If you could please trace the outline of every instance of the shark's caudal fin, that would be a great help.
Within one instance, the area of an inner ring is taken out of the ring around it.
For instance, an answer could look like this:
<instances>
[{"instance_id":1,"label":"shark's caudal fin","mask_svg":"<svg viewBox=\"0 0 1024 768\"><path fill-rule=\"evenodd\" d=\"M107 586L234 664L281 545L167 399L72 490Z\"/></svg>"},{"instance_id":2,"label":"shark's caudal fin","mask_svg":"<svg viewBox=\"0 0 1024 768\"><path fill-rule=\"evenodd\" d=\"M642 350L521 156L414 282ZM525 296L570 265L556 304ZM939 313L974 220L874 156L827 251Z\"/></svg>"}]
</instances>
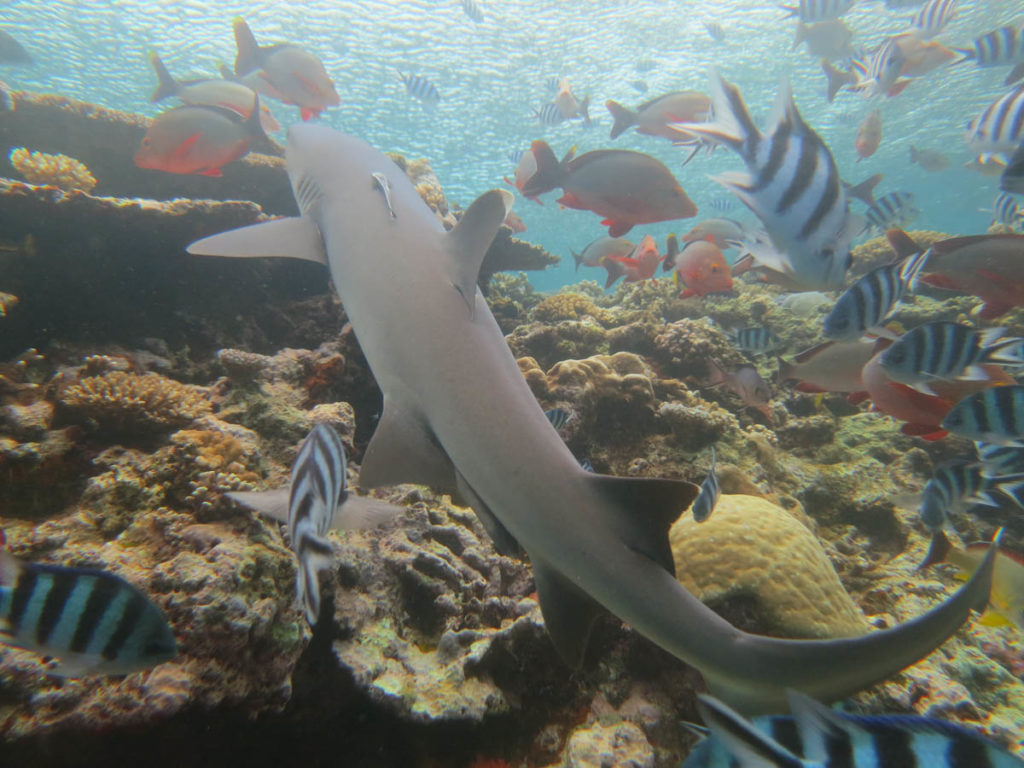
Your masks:
<instances>
[{"instance_id":1,"label":"shark's caudal fin","mask_svg":"<svg viewBox=\"0 0 1024 768\"><path fill-rule=\"evenodd\" d=\"M187 252L194 255L233 257L289 257L313 261L323 264L327 263L322 237L314 222L304 217L278 219L225 232L198 240L187 247Z\"/></svg>"}]
</instances>

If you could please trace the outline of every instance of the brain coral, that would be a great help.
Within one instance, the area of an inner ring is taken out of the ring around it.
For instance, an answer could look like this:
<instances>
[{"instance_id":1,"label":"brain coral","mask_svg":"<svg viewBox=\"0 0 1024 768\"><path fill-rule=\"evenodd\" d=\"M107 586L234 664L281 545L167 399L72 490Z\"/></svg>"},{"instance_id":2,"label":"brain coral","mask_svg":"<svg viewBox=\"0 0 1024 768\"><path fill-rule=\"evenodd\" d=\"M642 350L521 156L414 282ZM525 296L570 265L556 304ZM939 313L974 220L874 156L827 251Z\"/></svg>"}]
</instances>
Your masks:
<instances>
[{"instance_id":1,"label":"brain coral","mask_svg":"<svg viewBox=\"0 0 1024 768\"><path fill-rule=\"evenodd\" d=\"M37 152L29 152L25 147L12 149L9 157L11 164L32 184L55 186L65 191L78 190L89 193L96 186L97 181L84 164L73 158L61 154L53 155Z\"/></svg>"},{"instance_id":2,"label":"brain coral","mask_svg":"<svg viewBox=\"0 0 1024 768\"><path fill-rule=\"evenodd\" d=\"M711 518L698 525L689 514L682 515L669 532L679 582L703 601L713 606L735 598L752 598L758 607L757 615L768 625L762 629L785 636L822 638L858 635L866 631L868 625L840 581L827 555L813 533L785 510L761 498L738 495L723 495L720 499Z\"/></svg>"},{"instance_id":3,"label":"brain coral","mask_svg":"<svg viewBox=\"0 0 1024 768\"><path fill-rule=\"evenodd\" d=\"M121 371L114 371L104 375L84 378L69 386L61 393L60 400L64 405L105 426L133 431L157 431L186 425L212 410L207 391L203 388L184 384L157 374L140 375Z\"/></svg>"}]
</instances>

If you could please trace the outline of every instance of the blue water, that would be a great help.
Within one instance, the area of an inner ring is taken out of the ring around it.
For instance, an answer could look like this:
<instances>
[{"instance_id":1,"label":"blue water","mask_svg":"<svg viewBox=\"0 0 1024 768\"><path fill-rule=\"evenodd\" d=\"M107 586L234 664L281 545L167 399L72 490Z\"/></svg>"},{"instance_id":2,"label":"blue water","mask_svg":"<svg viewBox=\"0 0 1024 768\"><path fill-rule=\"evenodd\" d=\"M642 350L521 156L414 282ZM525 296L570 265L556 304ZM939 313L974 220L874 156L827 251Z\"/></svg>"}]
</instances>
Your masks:
<instances>
[{"instance_id":1,"label":"blue water","mask_svg":"<svg viewBox=\"0 0 1024 768\"><path fill-rule=\"evenodd\" d=\"M723 149L680 168L686 153L666 141L629 131L614 142L607 138L611 120L602 103L611 98L631 106L672 89L707 89L707 69L713 65L739 86L756 121L764 122L782 78L789 77L803 115L830 145L845 179L855 182L879 171L886 174L878 194L898 189L913 192L922 214L913 227L967 234L985 230L998 181L961 168L971 156L962 138L965 124L1002 93L1006 68L980 69L971 64L944 67L915 82L899 97L874 101L844 90L831 106L826 102L821 67L804 49L790 50L796 24L769 2L623 2L619 0L481 0L484 23L470 21L458 1L344 2L136 2L109 0L65 2L47 1L0 3L0 25L19 39L37 60L34 67L0 67L0 77L16 88L53 92L151 116L166 108L148 103L155 81L145 53L156 48L176 77L213 75L219 62L233 63L232 15L243 14L262 44L283 40L300 44L321 57L344 102L321 117L329 125L359 135L383 149L429 158L450 199L463 205L513 172L507 154L543 137L560 156L566 149L627 148L651 153L667 164L702 211L697 217L715 216L708 203L727 196L707 175L742 168L737 156ZM551 193L543 206L519 198L515 208L529 228L522 236L564 257L559 267L530 277L538 287L553 288L576 280L568 248L579 250L606 231L593 213L559 209ZM960 15L937 40L960 46L1021 14L1020 0L976 0L960 3ZM552 97L546 81L559 75L568 77L579 97L590 93L595 125L587 131L577 119L552 128L539 125L531 113ZM911 10L889 11L882 3L862 2L842 18L856 33L853 44L873 48L886 36L905 30ZM861 119L877 105L882 109L884 132L883 145L873 157L857 164L853 141ZM443 94L440 106L431 110L407 96L397 71L427 76ZM910 143L944 152L953 164L949 171L931 175L908 161ZM688 229L695 219L633 229L630 239ZM712 20L723 26L728 40L718 44L705 31L703 22ZM298 119L296 108L273 103L274 114L285 124ZM628 83L641 78L649 84L649 93L640 96ZM637 72L640 59L655 62L651 72Z\"/></svg>"}]
</instances>

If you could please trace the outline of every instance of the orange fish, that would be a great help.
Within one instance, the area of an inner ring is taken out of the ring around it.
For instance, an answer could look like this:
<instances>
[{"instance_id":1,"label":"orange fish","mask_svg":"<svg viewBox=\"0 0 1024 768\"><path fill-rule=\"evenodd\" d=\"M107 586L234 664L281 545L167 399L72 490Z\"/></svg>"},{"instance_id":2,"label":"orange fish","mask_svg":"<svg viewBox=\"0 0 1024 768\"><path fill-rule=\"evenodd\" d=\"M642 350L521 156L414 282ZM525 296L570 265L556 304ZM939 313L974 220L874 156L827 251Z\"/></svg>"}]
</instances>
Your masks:
<instances>
[{"instance_id":1,"label":"orange fish","mask_svg":"<svg viewBox=\"0 0 1024 768\"><path fill-rule=\"evenodd\" d=\"M608 276L605 287L609 288L621 277L625 278L624 282L631 283L651 279L654 275L662 259L655 239L649 235L645 235L640 242L628 256L607 255L602 263L608 271Z\"/></svg>"},{"instance_id":2,"label":"orange fish","mask_svg":"<svg viewBox=\"0 0 1024 768\"><path fill-rule=\"evenodd\" d=\"M676 257L675 277L685 285L684 290L679 294L679 298L687 298L693 296L705 296L711 293L729 292L734 287L730 268L721 250L710 235L706 240L691 241Z\"/></svg>"},{"instance_id":3,"label":"orange fish","mask_svg":"<svg viewBox=\"0 0 1024 768\"><path fill-rule=\"evenodd\" d=\"M531 147L537 166L536 172L520 190L529 198L561 186L564 194L556 201L564 207L580 210L589 210L603 217L602 224L608 226L609 237L620 237L637 225L696 216L697 208L665 165L649 155L627 150L596 150L559 163L550 147L543 141L535 141Z\"/></svg>"},{"instance_id":4,"label":"orange fish","mask_svg":"<svg viewBox=\"0 0 1024 768\"><path fill-rule=\"evenodd\" d=\"M866 116L859 127L855 142L855 146L858 156L858 162L873 155L880 145L882 138L882 121L879 109L875 109Z\"/></svg>"},{"instance_id":5,"label":"orange fish","mask_svg":"<svg viewBox=\"0 0 1024 768\"><path fill-rule=\"evenodd\" d=\"M134 158L135 166L179 174L196 174L221 177L221 167L248 154L255 144L272 145L260 125L259 97L254 98L254 106L246 119L231 109L202 105L188 105L174 108L163 113L153 120Z\"/></svg>"},{"instance_id":6,"label":"orange fish","mask_svg":"<svg viewBox=\"0 0 1024 768\"><path fill-rule=\"evenodd\" d=\"M563 77L559 81L557 95L553 98L553 102L564 119L572 119L578 117L582 118L584 125L588 127L592 124L588 111L590 98L588 94L581 101L572 92L568 79Z\"/></svg>"},{"instance_id":7,"label":"orange fish","mask_svg":"<svg viewBox=\"0 0 1024 768\"><path fill-rule=\"evenodd\" d=\"M315 56L297 45L289 44L279 44L268 46L259 46L251 30L242 17L235 17L233 26L237 48L234 72L237 77L242 77L255 70L261 70L262 77L272 86L273 92L281 94L283 102L299 106L302 120L308 120L318 115L328 107L340 105L340 99L321 61Z\"/></svg>"}]
</instances>

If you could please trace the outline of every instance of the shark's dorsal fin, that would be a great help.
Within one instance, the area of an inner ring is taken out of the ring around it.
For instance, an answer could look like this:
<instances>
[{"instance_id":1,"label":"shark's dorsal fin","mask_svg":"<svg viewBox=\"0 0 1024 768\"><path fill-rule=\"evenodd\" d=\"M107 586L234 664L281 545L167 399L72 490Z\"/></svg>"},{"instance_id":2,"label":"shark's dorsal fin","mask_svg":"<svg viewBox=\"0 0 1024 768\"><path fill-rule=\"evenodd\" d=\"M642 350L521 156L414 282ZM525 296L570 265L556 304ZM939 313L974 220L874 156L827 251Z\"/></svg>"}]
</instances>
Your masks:
<instances>
[{"instance_id":1,"label":"shark's dorsal fin","mask_svg":"<svg viewBox=\"0 0 1024 768\"><path fill-rule=\"evenodd\" d=\"M500 554L508 556L519 556L523 555L523 549L515 538L504 526L473 489L462 475L456 471L455 476L457 489L464 499L470 505L491 538L495 548Z\"/></svg>"},{"instance_id":2,"label":"shark's dorsal fin","mask_svg":"<svg viewBox=\"0 0 1024 768\"><path fill-rule=\"evenodd\" d=\"M254 510L265 516L282 523L288 523L289 495L289 487L266 491L237 491L226 494L232 499L243 506Z\"/></svg>"},{"instance_id":3,"label":"shark's dorsal fin","mask_svg":"<svg viewBox=\"0 0 1024 768\"><path fill-rule=\"evenodd\" d=\"M360 473L359 484L362 489L405 483L423 484L442 491L454 491L454 469L450 459L422 419L385 397L381 418L366 450Z\"/></svg>"},{"instance_id":4,"label":"shark's dorsal fin","mask_svg":"<svg viewBox=\"0 0 1024 768\"><path fill-rule=\"evenodd\" d=\"M653 560L670 573L675 574L674 562L668 538L668 530L684 511L688 509L699 493L699 486L685 481L659 478L627 478L593 474L586 480L596 485L600 493L612 499L622 515L616 526L616 531L629 547Z\"/></svg>"},{"instance_id":5,"label":"shark's dorsal fin","mask_svg":"<svg viewBox=\"0 0 1024 768\"><path fill-rule=\"evenodd\" d=\"M562 659L573 669L581 668L594 621L605 611L597 602L554 569L539 561L533 561L532 565L539 603L547 630Z\"/></svg>"},{"instance_id":6,"label":"shark's dorsal fin","mask_svg":"<svg viewBox=\"0 0 1024 768\"><path fill-rule=\"evenodd\" d=\"M233 257L289 257L313 261L327 265L322 235L312 220L306 217L291 217L278 219L232 230L198 240L187 247L187 253L198 255Z\"/></svg>"},{"instance_id":7,"label":"shark's dorsal fin","mask_svg":"<svg viewBox=\"0 0 1024 768\"><path fill-rule=\"evenodd\" d=\"M452 254L450 279L472 311L475 301L475 293L481 266L492 241L511 208L514 196L505 190L490 190L479 197L471 204L455 227L447 235L448 250Z\"/></svg>"}]
</instances>

